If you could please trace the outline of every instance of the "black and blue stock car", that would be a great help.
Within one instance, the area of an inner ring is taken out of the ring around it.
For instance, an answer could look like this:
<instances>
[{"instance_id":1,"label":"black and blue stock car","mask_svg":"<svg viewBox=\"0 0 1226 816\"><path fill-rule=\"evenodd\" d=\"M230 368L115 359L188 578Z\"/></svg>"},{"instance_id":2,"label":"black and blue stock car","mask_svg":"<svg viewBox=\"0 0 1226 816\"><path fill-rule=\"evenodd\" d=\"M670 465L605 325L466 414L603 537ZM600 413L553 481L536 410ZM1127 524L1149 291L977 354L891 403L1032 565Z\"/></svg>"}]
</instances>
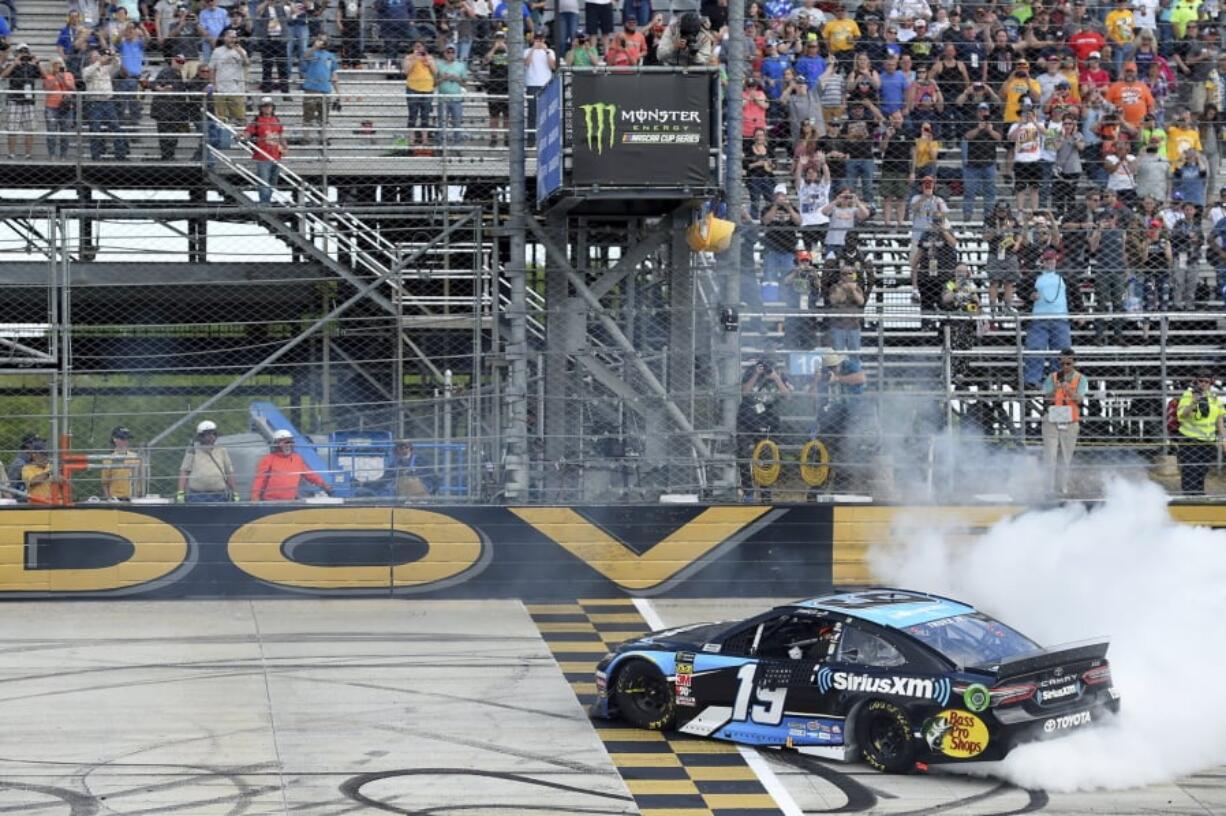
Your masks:
<instances>
[{"instance_id":1,"label":"black and blue stock car","mask_svg":"<svg viewBox=\"0 0 1226 816\"><path fill-rule=\"evenodd\" d=\"M1097 723L1120 708L1112 683L1105 641L1047 649L971 606L933 595L887 587L832 594L783 606L740 621L691 625L657 632L622 644L597 665L594 716L617 717L643 728L666 729L753 745L785 747L833 759L850 760L859 755L880 770L899 773L942 762L998 760L1019 743L1054 737Z\"/></svg>"}]
</instances>

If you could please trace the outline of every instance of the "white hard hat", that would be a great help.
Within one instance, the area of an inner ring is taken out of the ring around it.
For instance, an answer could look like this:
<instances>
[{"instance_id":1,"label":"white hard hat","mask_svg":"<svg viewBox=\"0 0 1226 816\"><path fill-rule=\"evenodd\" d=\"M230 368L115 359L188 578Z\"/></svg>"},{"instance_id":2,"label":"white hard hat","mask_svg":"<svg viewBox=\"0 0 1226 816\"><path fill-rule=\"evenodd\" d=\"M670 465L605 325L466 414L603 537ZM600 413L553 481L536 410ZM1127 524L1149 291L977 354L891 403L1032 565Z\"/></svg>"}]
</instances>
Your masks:
<instances>
[{"instance_id":1,"label":"white hard hat","mask_svg":"<svg viewBox=\"0 0 1226 816\"><path fill-rule=\"evenodd\" d=\"M279 441L283 439L293 439L293 433L288 430L281 429L274 432L272 436L273 441Z\"/></svg>"},{"instance_id":2,"label":"white hard hat","mask_svg":"<svg viewBox=\"0 0 1226 816\"><path fill-rule=\"evenodd\" d=\"M209 420L204 420L199 423L196 428L196 433L199 434L209 431L214 431L217 429L217 425L213 422Z\"/></svg>"}]
</instances>

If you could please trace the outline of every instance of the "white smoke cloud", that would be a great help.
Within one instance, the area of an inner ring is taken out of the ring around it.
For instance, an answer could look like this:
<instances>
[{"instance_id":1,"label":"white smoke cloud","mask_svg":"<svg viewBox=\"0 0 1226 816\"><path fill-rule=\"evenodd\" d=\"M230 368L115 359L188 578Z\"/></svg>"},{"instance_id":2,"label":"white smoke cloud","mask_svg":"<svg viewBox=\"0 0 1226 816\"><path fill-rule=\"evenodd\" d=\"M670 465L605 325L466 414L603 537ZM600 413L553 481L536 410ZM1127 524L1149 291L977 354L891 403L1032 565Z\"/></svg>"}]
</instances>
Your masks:
<instances>
[{"instance_id":1,"label":"white smoke cloud","mask_svg":"<svg viewBox=\"0 0 1226 816\"><path fill-rule=\"evenodd\" d=\"M1080 505L1030 512L999 523L974 542L957 541L953 530L914 530L916 518L906 520L906 543L876 546L869 556L875 578L885 583L941 593L970 602L1047 646L1109 635L1113 682L1122 699L1122 715L1102 727L1083 730L1058 740L1021 746L991 772L1023 787L1059 791L1130 788L1164 781L1226 761L1226 707L1220 698L1226 673L1226 639L1218 628L1226 619L1226 532L1176 525L1167 515L1165 494L1156 484L1119 481L1109 484L1105 503L1088 510Z\"/></svg>"}]
</instances>

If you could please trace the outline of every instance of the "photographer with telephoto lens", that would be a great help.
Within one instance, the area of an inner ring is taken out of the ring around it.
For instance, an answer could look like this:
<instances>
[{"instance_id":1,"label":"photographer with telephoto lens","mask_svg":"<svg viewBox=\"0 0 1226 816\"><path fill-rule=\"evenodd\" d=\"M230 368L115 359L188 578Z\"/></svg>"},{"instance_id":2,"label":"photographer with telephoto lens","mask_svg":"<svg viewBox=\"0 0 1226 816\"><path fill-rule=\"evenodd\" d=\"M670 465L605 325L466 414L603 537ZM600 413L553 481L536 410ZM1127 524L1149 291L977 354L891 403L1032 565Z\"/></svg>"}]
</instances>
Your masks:
<instances>
[{"instance_id":1,"label":"photographer with telephoto lens","mask_svg":"<svg viewBox=\"0 0 1226 816\"><path fill-rule=\"evenodd\" d=\"M1182 492L1186 495L1204 495L1205 481L1210 465L1218 460L1218 447L1226 448L1226 413L1219 396L1213 389L1213 374L1208 369L1200 369L1196 373L1191 385L1180 397L1176 410L1179 423L1178 438L1174 440L1180 471Z\"/></svg>"}]
</instances>

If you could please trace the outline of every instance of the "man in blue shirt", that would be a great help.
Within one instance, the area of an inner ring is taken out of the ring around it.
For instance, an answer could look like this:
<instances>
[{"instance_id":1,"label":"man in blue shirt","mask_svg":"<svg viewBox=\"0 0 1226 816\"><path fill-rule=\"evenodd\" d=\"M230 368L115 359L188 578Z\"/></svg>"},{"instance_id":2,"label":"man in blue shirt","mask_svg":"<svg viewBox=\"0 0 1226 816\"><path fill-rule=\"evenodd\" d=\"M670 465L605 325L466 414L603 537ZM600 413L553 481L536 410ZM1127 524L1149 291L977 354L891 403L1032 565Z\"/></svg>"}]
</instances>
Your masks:
<instances>
[{"instance_id":1,"label":"man in blue shirt","mask_svg":"<svg viewBox=\"0 0 1226 816\"><path fill-rule=\"evenodd\" d=\"M880 74L880 108L882 115L887 117L895 111L903 110L905 103L906 91L910 81L906 74L898 68L899 58L893 54L889 54L886 58L884 67Z\"/></svg>"},{"instance_id":2,"label":"man in blue shirt","mask_svg":"<svg viewBox=\"0 0 1226 816\"><path fill-rule=\"evenodd\" d=\"M328 97L337 92L336 74L339 67L339 61L336 55L327 49L328 41L327 35L318 35L303 57L302 65L304 98L303 103L303 123L308 139L314 136L310 128L318 127L318 142L323 143L327 123Z\"/></svg>"},{"instance_id":3,"label":"man in blue shirt","mask_svg":"<svg viewBox=\"0 0 1226 816\"><path fill-rule=\"evenodd\" d=\"M209 62L213 49L218 45L222 34L229 24L229 16L226 10L218 6L217 0L205 0L205 6L198 12L198 23L202 33L201 58L204 63Z\"/></svg>"},{"instance_id":4,"label":"man in blue shirt","mask_svg":"<svg viewBox=\"0 0 1226 816\"><path fill-rule=\"evenodd\" d=\"M783 79L784 73L791 64L790 56L779 54L777 44L773 41L767 43L765 56L762 62L761 68L764 90L768 99L773 103L778 103L784 86Z\"/></svg>"},{"instance_id":5,"label":"man in blue shirt","mask_svg":"<svg viewBox=\"0 0 1226 816\"><path fill-rule=\"evenodd\" d=\"M826 70L827 62L819 53L819 44L816 33L809 33L802 56L797 59L794 68L797 74L804 77L810 89L817 87L818 80Z\"/></svg>"},{"instance_id":6,"label":"man in blue shirt","mask_svg":"<svg viewBox=\"0 0 1226 816\"><path fill-rule=\"evenodd\" d=\"M114 82L114 87L117 94L117 104L120 127L135 130L139 125L142 113L141 103L137 94L139 89L139 80L145 70L145 45L148 33L136 23L128 22L116 49L120 60L121 72Z\"/></svg>"}]
</instances>

